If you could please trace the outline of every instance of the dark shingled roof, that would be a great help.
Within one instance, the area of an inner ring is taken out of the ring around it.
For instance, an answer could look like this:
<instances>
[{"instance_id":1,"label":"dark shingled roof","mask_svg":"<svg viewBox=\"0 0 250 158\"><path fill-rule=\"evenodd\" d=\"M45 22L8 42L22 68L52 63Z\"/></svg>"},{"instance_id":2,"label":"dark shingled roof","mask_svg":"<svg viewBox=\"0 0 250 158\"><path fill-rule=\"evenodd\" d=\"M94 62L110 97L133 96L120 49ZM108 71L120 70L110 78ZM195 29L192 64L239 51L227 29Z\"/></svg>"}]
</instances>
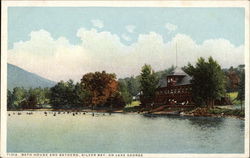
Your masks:
<instances>
[{"instance_id":1,"label":"dark shingled roof","mask_svg":"<svg viewBox=\"0 0 250 158\"><path fill-rule=\"evenodd\" d=\"M182 81L176 84L177 85L184 85L191 84L191 79L193 78L188 75L187 75L181 80Z\"/></svg>"},{"instance_id":2,"label":"dark shingled roof","mask_svg":"<svg viewBox=\"0 0 250 158\"><path fill-rule=\"evenodd\" d=\"M167 79L165 78L162 79L161 78L158 84L158 88L159 87L163 88L161 87L167 87Z\"/></svg>"},{"instance_id":3,"label":"dark shingled roof","mask_svg":"<svg viewBox=\"0 0 250 158\"><path fill-rule=\"evenodd\" d=\"M191 77L187 74L181 69L179 68L177 68L173 70L168 76L185 76L177 83L175 84L178 85L184 85L191 84L191 82L190 82L192 78L193 77ZM167 78L163 78L159 81L158 86L158 87L162 88L163 87L167 87Z\"/></svg>"},{"instance_id":4,"label":"dark shingled roof","mask_svg":"<svg viewBox=\"0 0 250 158\"><path fill-rule=\"evenodd\" d=\"M178 67L176 68L171 72L169 76L186 76L187 74L180 68Z\"/></svg>"}]
</instances>

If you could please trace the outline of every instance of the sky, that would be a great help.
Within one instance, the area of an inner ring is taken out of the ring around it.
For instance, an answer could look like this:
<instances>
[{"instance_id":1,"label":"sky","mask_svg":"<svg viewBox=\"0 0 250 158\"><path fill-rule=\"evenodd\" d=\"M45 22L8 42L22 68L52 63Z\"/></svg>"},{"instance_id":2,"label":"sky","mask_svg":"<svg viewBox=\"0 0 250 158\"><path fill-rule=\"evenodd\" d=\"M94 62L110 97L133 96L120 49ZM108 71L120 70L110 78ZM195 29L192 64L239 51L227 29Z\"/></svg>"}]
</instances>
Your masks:
<instances>
[{"instance_id":1,"label":"sky","mask_svg":"<svg viewBox=\"0 0 250 158\"><path fill-rule=\"evenodd\" d=\"M46 78L56 81L72 79L78 82L85 73L104 70L110 73L116 73L117 78L127 77L140 74L141 67L145 64L150 64L155 71L163 70L173 65L181 67L185 65L189 62L193 64L196 62L198 57L207 57L212 56L223 67L237 66L244 63L244 8L184 8L150 7L8 7L8 62L17 66ZM176 51L178 55L176 64Z\"/></svg>"}]
</instances>

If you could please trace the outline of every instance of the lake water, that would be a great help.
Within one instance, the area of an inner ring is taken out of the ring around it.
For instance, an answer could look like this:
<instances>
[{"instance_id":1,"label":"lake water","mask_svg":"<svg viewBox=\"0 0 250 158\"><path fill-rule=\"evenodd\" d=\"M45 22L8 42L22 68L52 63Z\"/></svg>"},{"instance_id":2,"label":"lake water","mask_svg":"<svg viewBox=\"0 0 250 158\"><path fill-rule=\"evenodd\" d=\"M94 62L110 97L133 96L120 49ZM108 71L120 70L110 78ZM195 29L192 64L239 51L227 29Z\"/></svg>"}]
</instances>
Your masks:
<instances>
[{"instance_id":1,"label":"lake water","mask_svg":"<svg viewBox=\"0 0 250 158\"><path fill-rule=\"evenodd\" d=\"M55 116L51 113L45 116L44 112L33 112L33 115L27 115L26 112L22 112L22 115L17 115L17 111L13 116L13 112L9 112L7 123L7 152L17 152L56 153L244 153L244 121L232 118L217 118L197 117L193 118L177 117L147 117L136 114L114 114L110 115L96 114L93 117L90 112L84 115L82 113L74 116L72 114L58 114Z\"/></svg>"}]
</instances>

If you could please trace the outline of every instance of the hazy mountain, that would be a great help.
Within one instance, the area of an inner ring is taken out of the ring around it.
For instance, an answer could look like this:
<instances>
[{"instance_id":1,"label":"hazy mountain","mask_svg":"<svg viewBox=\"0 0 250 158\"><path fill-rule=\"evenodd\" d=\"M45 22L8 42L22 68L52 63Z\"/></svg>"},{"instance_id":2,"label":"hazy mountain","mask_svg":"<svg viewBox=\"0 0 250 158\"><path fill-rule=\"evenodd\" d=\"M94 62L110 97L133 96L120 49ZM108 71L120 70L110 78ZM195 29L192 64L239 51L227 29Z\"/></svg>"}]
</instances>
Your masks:
<instances>
[{"instance_id":1,"label":"hazy mountain","mask_svg":"<svg viewBox=\"0 0 250 158\"><path fill-rule=\"evenodd\" d=\"M29 72L14 65L10 64L8 64L7 69L7 86L9 90L11 90L15 87L33 88L40 87L44 88L45 87L51 87L55 85L56 83L56 82L46 79L40 76L33 73Z\"/></svg>"}]
</instances>

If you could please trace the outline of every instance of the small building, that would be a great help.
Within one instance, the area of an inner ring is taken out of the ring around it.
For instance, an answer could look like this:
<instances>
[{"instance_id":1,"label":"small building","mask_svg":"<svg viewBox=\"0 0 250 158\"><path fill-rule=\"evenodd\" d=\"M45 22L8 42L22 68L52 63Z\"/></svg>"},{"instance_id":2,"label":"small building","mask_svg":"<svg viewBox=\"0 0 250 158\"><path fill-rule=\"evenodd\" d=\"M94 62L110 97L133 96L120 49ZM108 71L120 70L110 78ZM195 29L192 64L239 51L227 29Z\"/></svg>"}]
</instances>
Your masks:
<instances>
[{"instance_id":1,"label":"small building","mask_svg":"<svg viewBox=\"0 0 250 158\"><path fill-rule=\"evenodd\" d=\"M140 99L141 92L138 93L138 94L132 97L132 100L135 101L139 101Z\"/></svg>"},{"instance_id":2,"label":"small building","mask_svg":"<svg viewBox=\"0 0 250 158\"><path fill-rule=\"evenodd\" d=\"M154 105L188 105L193 104L192 93L191 80L192 78L181 69L177 67L177 68L172 71L167 77L161 80L160 81L155 93Z\"/></svg>"}]
</instances>

